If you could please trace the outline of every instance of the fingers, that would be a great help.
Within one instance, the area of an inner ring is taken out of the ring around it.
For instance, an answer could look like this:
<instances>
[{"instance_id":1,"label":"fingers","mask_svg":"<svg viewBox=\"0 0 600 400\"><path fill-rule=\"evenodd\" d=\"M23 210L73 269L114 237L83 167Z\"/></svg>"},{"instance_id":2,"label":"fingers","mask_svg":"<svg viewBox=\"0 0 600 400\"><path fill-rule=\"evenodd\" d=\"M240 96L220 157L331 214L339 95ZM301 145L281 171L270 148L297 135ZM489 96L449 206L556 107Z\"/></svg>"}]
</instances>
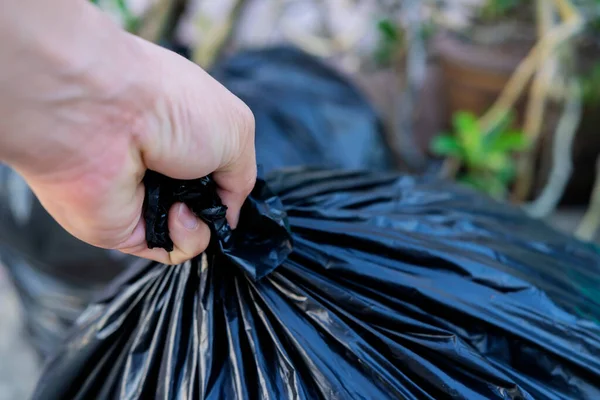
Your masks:
<instances>
[{"instance_id":1,"label":"fingers","mask_svg":"<svg viewBox=\"0 0 600 400\"><path fill-rule=\"evenodd\" d=\"M145 238L145 222L141 220L129 239L118 248L122 252L149 259L166 264L174 265L183 263L201 253L207 248L210 240L210 230L207 225L200 220L190 211L188 207L181 203L177 203L171 207L168 217L169 234L173 242L174 247L172 252L157 248L153 249L149 249Z\"/></svg>"},{"instance_id":2,"label":"fingers","mask_svg":"<svg viewBox=\"0 0 600 400\"><path fill-rule=\"evenodd\" d=\"M254 143L254 120L252 114L250 114L252 122L252 128L244 135L243 140L245 140L237 158L213 173L214 178L219 187L218 193L224 204L228 207L227 214L227 218L230 225L234 230L237 225L239 220L239 212L244 202L254 187L256 181L257 171L255 150Z\"/></svg>"},{"instance_id":3,"label":"fingers","mask_svg":"<svg viewBox=\"0 0 600 400\"><path fill-rule=\"evenodd\" d=\"M256 163L254 143L254 119L251 111L245 104L195 64L171 52L142 40L148 59L145 65L157 66L152 73L153 78L149 84L153 111L145 124L144 131L138 135L144 162L148 168L177 179L193 179L212 174L219 187L219 193L228 210L228 220L232 227L236 226L242 204L254 186L256 175Z\"/></svg>"},{"instance_id":4,"label":"fingers","mask_svg":"<svg viewBox=\"0 0 600 400\"><path fill-rule=\"evenodd\" d=\"M171 238L174 244L174 250L170 256L172 262L180 263L197 255L206 250L210 240L210 230L208 226L194 215L188 207L181 203L173 205L169 213L169 229Z\"/></svg>"}]
</instances>

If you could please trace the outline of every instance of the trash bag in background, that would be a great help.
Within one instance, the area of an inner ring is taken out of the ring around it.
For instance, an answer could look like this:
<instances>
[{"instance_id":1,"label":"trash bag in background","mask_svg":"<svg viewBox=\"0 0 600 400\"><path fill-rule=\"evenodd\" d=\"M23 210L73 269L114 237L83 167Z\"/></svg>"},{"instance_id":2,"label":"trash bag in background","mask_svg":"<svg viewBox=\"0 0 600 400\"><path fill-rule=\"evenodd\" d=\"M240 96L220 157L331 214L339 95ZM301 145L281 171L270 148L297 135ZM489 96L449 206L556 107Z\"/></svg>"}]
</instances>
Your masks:
<instances>
[{"instance_id":1,"label":"trash bag in background","mask_svg":"<svg viewBox=\"0 0 600 400\"><path fill-rule=\"evenodd\" d=\"M433 180L388 174L299 170L273 173L266 184L260 180L243 209L239 227L232 235L224 221L224 211L208 179L183 183L155 177L147 182L149 244L169 248L164 212L174 200L185 201L212 229L212 242L206 253L177 267L143 261L113 283L107 292L84 313L64 346L46 367L33 400L74 399L433 399L600 399L600 311L600 258L594 248L557 232L517 210L461 188Z\"/></svg>"},{"instance_id":2,"label":"trash bag in background","mask_svg":"<svg viewBox=\"0 0 600 400\"><path fill-rule=\"evenodd\" d=\"M0 263L6 267L20 297L24 312L26 328L38 353L43 357L54 351L56 344L62 342L66 331L97 292L102 289L134 259L119 252L104 250L83 243L66 232L45 210L22 178L10 168L0 164Z\"/></svg>"},{"instance_id":3,"label":"trash bag in background","mask_svg":"<svg viewBox=\"0 0 600 400\"><path fill-rule=\"evenodd\" d=\"M282 46L264 49L243 51L215 66L212 75L232 92L246 103L254 113L256 124L256 142L257 159L266 172L282 167L301 166L313 166L333 168L380 170L392 168L392 155L386 143L380 119L368 101L350 81L315 57L295 48Z\"/></svg>"}]
</instances>

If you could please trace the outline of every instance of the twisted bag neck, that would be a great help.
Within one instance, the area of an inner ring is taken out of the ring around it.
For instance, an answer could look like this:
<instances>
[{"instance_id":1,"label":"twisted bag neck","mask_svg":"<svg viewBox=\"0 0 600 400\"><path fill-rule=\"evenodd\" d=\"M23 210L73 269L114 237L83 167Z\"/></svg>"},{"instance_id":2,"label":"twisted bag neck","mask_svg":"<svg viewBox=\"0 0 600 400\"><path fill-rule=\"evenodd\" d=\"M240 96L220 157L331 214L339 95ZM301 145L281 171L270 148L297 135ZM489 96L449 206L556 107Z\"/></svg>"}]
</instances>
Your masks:
<instances>
[{"instance_id":1,"label":"twisted bag neck","mask_svg":"<svg viewBox=\"0 0 600 400\"><path fill-rule=\"evenodd\" d=\"M292 251L292 241L285 211L281 202L268 188L265 181L259 178L252 192L242 207L238 227L232 231L226 219L227 207L222 203L217 191L217 185L210 176L192 180L179 180L170 178L153 171L147 171L144 180L146 195L144 205L144 217L146 224L146 239L149 248L162 248L170 252L173 248L173 243L169 235L168 224L168 212L172 205L178 202L186 204L194 214L206 223L211 231L211 240L207 253L220 253L233 263L244 270L254 280L258 280L267 275L280 265Z\"/></svg>"}]
</instances>

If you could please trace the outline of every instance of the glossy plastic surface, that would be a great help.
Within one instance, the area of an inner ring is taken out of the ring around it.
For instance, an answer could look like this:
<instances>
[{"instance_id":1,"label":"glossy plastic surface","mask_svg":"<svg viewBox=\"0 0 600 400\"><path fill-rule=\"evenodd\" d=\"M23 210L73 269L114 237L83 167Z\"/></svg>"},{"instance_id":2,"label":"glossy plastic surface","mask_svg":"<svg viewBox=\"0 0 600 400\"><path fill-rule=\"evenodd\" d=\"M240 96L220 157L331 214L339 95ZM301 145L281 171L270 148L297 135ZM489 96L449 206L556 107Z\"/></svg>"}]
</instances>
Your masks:
<instances>
[{"instance_id":1,"label":"glossy plastic surface","mask_svg":"<svg viewBox=\"0 0 600 400\"><path fill-rule=\"evenodd\" d=\"M6 267L9 275L17 290L24 311L25 327L31 342L40 356L45 357L54 351L57 344L64 340L65 334L82 311L97 293L136 259L120 252L96 248L76 239L63 229L45 210L22 178L10 168L0 164L0 268Z\"/></svg>"},{"instance_id":2,"label":"glossy plastic surface","mask_svg":"<svg viewBox=\"0 0 600 400\"><path fill-rule=\"evenodd\" d=\"M255 192L251 201L256 207L244 210L244 218L266 217L265 224L244 224L242 230L259 233L256 247L287 242L286 214L294 249L281 264L260 279L235 262L236 251L226 254L219 235L204 255L176 267L143 262L115 281L103 297L87 309L61 350L48 365L33 399L449 399L600 399L600 295L600 258L595 248L557 232L517 210L451 184L423 178L372 173L292 170L275 173L267 180L270 189L279 199ZM251 263L249 235L243 260ZM272 232L264 226L278 227Z\"/></svg>"},{"instance_id":3,"label":"glossy plastic surface","mask_svg":"<svg viewBox=\"0 0 600 400\"><path fill-rule=\"evenodd\" d=\"M382 124L373 107L351 81L318 59L296 48L281 46L240 52L215 67L211 74L250 107L254 114L256 125L255 139L258 162L266 172L284 167L301 166L353 169L383 170L392 168L393 160L385 140Z\"/></svg>"}]
</instances>

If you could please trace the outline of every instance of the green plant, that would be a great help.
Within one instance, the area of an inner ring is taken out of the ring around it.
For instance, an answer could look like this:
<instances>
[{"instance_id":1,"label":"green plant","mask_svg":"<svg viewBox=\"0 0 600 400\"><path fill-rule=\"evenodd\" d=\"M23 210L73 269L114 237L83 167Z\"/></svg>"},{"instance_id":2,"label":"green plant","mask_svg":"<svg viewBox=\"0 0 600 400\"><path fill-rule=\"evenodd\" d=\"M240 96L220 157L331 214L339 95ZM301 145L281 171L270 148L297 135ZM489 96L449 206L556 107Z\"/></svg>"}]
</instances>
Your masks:
<instances>
[{"instance_id":1,"label":"green plant","mask_svg":"<svg viewBox=\"0 0 600 400\"><path fill-rule=\"evenodd\" d=\"M580 77L580 83L582 95L582 99L585 104L590 105L600 105L600 62L596 62L589 71L588 73Z\"/></svg>"},{"instance_id":2,"label":"green plant","mask_svg":"<svg viewBox=\"0 0 600 400\"><path fill-rule=\"evenodd\" d=\"M574 1L575 5L583 12L586 17L587 29L591 34L597 36L600 31L600 0L577 0L579 1Z\"/></svg>"},{"instance_id":3,"label":"green plant","mask_svg":"<svg viewBox=\"0 0 600 400\"><path fill-rule=\"evenodd\" d=\"M389 18L379 20L377 27L379 34L379 41L374 55L376 63L381 66L390 66L396 60L403 50L405 43L405 37L403 29L397 24Z\"/></svg>"},{"instance_id":4,"label":"green plant","mask_svg":"<svg viewBox=\"0 0 600 400\"><path fill-rule=\"evenodd\" d=\"M90 0L90 2L96 5L103 10L107 12L116 18L123 27L130 32L136 32L140 22L138 18L134 16L129 8L126 3L126 0Z\"/></svg>"},{"instance_id":5,"label":"green plant","mask_svg":"<svg viewBox=\"0 0 600 400\"><path fill-rule=\"evenodd\" d=\"M600 104L600 62L596 61L589 70L580 75L579 81L581 88L583 102L588 105L592 105L596 106ZM594 42L598 43L598 38L600 38L600 0L584 0L580 5L588 17L586 33L584 37ZM592 51L596 50L596 46Z\"/></svg>"},{"instance_id":6,"label":"green plant","mask_svg":"<svg viewBox=\"0 0 600 400\"><path fill-rule=\"evenodd\" d=\"M505 16L515 10L522 0L487 0L486 2L480 11L480 15L482 19L487 21L494 20L501 17Z\"/></svg>"},{"instance_id":7,"label":"green plant","mask_svg":"<svg viewBox=\"0 0 600 400\"><path fill-rule=\"evenodd\" d=\"M496 198L502 198L506 197L509 186L515 178L515 167L514 153L526 150L529 146L529 142L523 132L510 129L513 120L511 116L506 117L495 130L488 133L483 131L476 116L469 112L457 112L453 117L454 134L442 134L433 139L431 149L436 155L450 157L458 161L461 166L457 179L461 182L469 185Z\"/></svg>"}]
</instances>

